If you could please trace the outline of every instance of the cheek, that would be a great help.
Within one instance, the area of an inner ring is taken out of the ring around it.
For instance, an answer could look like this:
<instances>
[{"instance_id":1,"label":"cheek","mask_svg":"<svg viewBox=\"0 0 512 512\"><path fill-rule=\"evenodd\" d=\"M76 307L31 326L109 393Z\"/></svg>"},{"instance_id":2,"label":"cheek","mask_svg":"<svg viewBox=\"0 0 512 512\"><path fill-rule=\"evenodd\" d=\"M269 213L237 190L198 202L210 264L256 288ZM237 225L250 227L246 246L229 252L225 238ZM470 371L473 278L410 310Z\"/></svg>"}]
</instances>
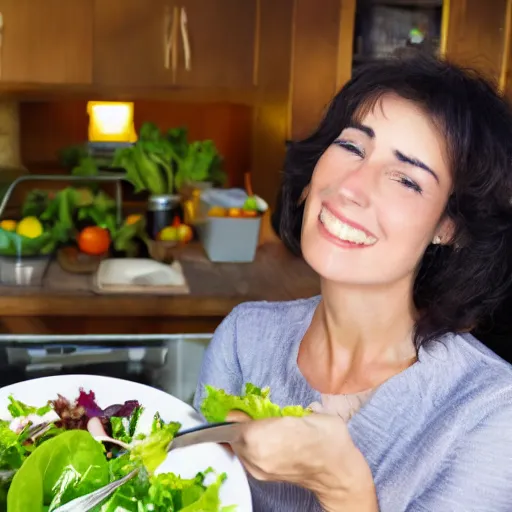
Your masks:
<instances>
[{"instance_id":1,"label":"cheek","mask_svg":"<svg viewBox=\"0 0 512 512\"><path fill-rule=\"evenodd\" d=\"M313 173L311 181L311 191L314 193L325 193L330 190L334 190L342 178L343 169L347 169L350 164L348 160L343 158L343 155L338 148L330 147L323 154L318 161Z\"/></svg>"},{"instance_id":2,"label":"cheek","mask_svg":"<svg viewBox=\"0 0 512 512\"><path fill-rule=\"evenodd\" d=\"M380 213L378 217L387 236L388 241L392 240L394 244L403 246L405 251L408 247L415 253L414 246L422 250L429 243L438 225L442 210L437 206L419 197L411 197L395 202L391 201L387 202L386 207L379 209Z\"/></svg>"}]
</instances>

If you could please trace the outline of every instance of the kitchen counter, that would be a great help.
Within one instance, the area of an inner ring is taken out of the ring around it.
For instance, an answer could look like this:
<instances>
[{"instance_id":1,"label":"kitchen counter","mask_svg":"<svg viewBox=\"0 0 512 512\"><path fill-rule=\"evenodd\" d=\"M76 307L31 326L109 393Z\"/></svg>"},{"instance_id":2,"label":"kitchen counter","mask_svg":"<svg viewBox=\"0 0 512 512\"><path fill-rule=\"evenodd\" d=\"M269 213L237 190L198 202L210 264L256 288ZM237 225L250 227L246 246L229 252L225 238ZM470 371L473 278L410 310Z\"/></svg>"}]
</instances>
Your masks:
<instances>
[{"instance_id":1,"label":"kitchen counter","mask_svg":"<svg viewBox=\"0 0 512 512\"><path fill-rule=\"evenodd\" d=\"M210 262L199 245L192 244L183 251L179 258L190 288L190 294L161 296L134 294L112 295L98 295L92 291L91 276L65 273L56 261L51 263L42 288L0 287L0 332L16 334L104 334L212 332L224 317L237 305L246 301L259 300L278 301L309 297L319 293L319 279L304 261L291 255L279 242L269 242L260 246L254 262L238 264Z\"/></svg>"}]
</instances>

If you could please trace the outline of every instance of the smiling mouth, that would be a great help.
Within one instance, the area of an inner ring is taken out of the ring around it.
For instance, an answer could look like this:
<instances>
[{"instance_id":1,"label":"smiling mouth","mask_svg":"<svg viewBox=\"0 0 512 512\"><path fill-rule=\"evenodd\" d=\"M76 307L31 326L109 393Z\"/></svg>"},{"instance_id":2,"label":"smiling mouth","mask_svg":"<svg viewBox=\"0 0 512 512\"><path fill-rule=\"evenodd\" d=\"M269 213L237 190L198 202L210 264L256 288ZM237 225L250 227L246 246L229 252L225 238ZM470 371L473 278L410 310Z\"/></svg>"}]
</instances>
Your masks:
<instances>
[{"instance_id":1,"label":"smiling mouth","mask_svg":"<svg viewBox=\"0 0 512 512\"><path fill-rule=\"evenodd\" d=\"M319 216L319 221L330 235L342 242L359 245L360 246L369 246L374 245L378 239L368 234L364 231L356 228L351 225L344 222L330 211L324 206L321 210Z\"/></svg>"}]
</instances>

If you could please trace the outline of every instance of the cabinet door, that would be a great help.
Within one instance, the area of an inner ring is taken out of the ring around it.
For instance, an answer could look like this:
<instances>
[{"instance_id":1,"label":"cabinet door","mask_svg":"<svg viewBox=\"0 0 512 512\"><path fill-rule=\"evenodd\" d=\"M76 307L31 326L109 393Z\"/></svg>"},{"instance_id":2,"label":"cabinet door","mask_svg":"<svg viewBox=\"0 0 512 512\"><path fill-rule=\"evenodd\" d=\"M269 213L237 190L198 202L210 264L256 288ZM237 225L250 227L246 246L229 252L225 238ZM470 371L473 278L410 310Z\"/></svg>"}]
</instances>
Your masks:
<instances>
[{"instance_id":1,"label":"cabinet door","mask_svg":"<svg viewBox=\"0 0 512 512\"><path fill-rule=\"evenodd\" d=\"M504 28L506 15L507 0L490 0L486 2L479 0L452 0L445 9L444 15L447 16L447 29L446 56L454 62L475 68L497 82L500 78L504 47Z\"/></svg>"},{"instance_id":2,"label":"cabinet door","mask_svg":"<svg viewBox=\"0 0 512 512\"><path fill-rule=\"evenodd\" d=\"M240 87L251 87L254 83L255 31L257 20L256 0L174 0L174 4L186 17L188 37L190 49L190 69L186 69L185 53L187 37L182 34L180 22L178 41L178 53L176 79L176 84L182 86L223 87L229 88Z\"/></svg>"},{"instance_id":3,"label":"cabinet door","mask_svg":"<svg viewBox=\"0 0 512 512\"><path fill-rule=\"evenodd\" d=\"M3 17L3 38L0 57L2 81L25 83L66 84L90 84L92 80L92 0L74 0L70 1L54 0L0 0L0 12Z\"/></svg>"},{"instance_id":4,"label":"cabinet door","mask_svg":"<svg viewBox=\"0 0 512 512\"><path fill-rule=\"evenodd\" d=\"M165 43L166 17L171 15L171 2L167 0L95 0L94 25L95 50L94 59L94 80L99 85L132 86L163 86L172 84L172 72L166 64L166 47Z\"/></svg>"}]
</instances>

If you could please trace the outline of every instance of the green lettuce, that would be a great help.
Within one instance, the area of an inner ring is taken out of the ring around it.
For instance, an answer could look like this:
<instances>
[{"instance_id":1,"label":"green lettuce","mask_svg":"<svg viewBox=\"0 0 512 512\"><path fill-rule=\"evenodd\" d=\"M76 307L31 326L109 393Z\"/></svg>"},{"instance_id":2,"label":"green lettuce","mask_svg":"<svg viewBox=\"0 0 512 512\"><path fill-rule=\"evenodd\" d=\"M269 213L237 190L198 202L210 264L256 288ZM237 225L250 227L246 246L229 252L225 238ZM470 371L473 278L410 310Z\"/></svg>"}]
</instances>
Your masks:
<instances>
[{"instance_id":1,"label":"green lettuce","mask_svg":"<svg viewBox=\"0 0 512 512\"><path fill-rule=\"evenodd\" d=\"M197 474L194 478L186 479L172 473L166 473L150 476L142 467L137 476L116 490L114 494L99 508L94 512L140 512L144 511L163 512L235 512L237 507L221 507L219 494L221 486L226 478L225 474L218 475L213 483L206 485L205 481L208 475L212 473L212 468ZM134 461L126 454L110 461L111 471L111 481L119 479L134 468Z\"/></svg>"},{"instance_id":2,"label":"green lettuce","mask_svg":"<svg viewBox=\"0 0 512 512\"><path fill-rule=\"evenodd\" d=\"M35 414L41 416L51 411L52 409L50 403L42 407L36 407L28 405L20 401L15 399L11 394L8 398L9 402L8 409L10 413L13 418L19 417L23 417L27 416L31 414Z\"/></svg>"},{"instance_id":3,"label":"green lettuce","mask_svg":"<svg viewBox=\"0 0 512 512\"><path fill-rule=\"evenodd\" d=\"M104 451L104 447L93 438L87 431L77 430L63 432L57 436L45 442L32 452L15 475L8 492L7 501L7 512L40 512L52 510L77 497L93 491L107 484L109 475L108 464Z\"/></svg>"},{"instance_id":4,"label":"green lettuce","mask_svg":"<svg viewBox=\"0 0 512 512\"><path fill-rule=\"evenodd\" d=\"M185 479L173 473L153 474L167 456L167 447L181 427L180 423L163 421L159 414L155 414L149 435L136 434L136 428L143 408L136 408L129 418L111 417L113 436L130 444L130 450L116 453L109 457L103 444L99 442L86 430L65 430L55 427L34 442L27 440L28 426L19 433L13 432L8 421L0 421L0 469L15 470L14 476L0 482L0 509L9 512L50 512L74 499L89 493L138 469L137 475L116 490L106 501L94 508L91 512L234 512L237 507L221 507L219 490L226 478L225 474L217 475L212 484L206 485L206 479L214 471L210 468L189 479ZM10 405L12 416L22 416L33 413L44 413L44 408L39 409L10 398Z\"/></svg>"},{"instance_id":5,"label":"green lettuce","mask_svg":"<svg viewBox=\"0 0 512 512\"><path fill-rule=\"evenodd\" d=\"M221 422L225 421L229 412L235 410L243 412L255 420L274 417L291 416L300 417L310 414L309 410L302 407L293 405L289 406L281 407L270 401L270 388L260 388L248 382L245 387L245 393L239 396L227 394L224 390L207 385L205 388L207 394L200 407L201 412L206 420L211 423Z\"/></svg>"},{"instance_id":6,"label":"green lettuce","mask_svg":"<svg viewBox=\"0 0 512 512\"><path fill-rule=\"evenodd\" d=\"M152 433L151 435L134 445L130 452L131 459L140 459L148 471L152 473L163 463L167 456L167 447L181 427L181 423L171 422L167 424L162 424L161 428Z\"/></svg>"}]
</instances>

